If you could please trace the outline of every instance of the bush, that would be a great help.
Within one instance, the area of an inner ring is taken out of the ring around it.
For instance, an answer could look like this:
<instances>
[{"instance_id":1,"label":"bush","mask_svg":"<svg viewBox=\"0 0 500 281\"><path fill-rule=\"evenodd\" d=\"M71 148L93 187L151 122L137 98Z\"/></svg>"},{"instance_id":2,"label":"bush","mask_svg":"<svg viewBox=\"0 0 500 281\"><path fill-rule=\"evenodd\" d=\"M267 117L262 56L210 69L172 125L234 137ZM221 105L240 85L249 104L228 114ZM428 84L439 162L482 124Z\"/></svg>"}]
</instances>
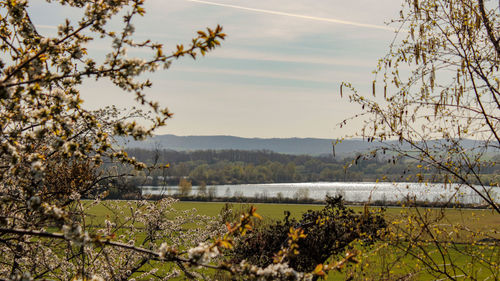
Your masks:
<instances>
[{"instance_id":1,"label":"bush","mask_svg":"<svg viewBox=\"0 0 500 281\"><path fill-rule=\"evenodd\" d=\"M342 196L327 197L325 207L317 211L310 210L304 214L300 220L290 219L290 212L286 213L284 219L256 229L241 239L235 246L233 262L238 262L245 260L253 264L265 267L273 263L273 258L287 243L291 229L301 228L307 236L302 239L298 240L298 253L288 257L290 266L298 271L308 272L314 270L316 265L324 263L329 257L343 253L350 243L358 239L371 243L377 240L387 225L381 213L374 213L366 210L362 213L356 213L344 205Z\"/></svg>"}]
</instances>

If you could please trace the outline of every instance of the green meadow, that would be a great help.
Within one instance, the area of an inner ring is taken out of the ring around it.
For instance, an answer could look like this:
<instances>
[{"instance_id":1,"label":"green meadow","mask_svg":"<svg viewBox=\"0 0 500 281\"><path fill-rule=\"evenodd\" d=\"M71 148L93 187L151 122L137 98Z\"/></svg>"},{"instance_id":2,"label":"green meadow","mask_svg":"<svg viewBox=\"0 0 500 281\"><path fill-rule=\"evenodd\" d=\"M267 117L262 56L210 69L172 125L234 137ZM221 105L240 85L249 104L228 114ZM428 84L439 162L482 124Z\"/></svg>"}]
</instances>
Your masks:
<instances>
[{"instance_id":1,"label":"green meadow","mask_svg":"<svg viewBox=\"0 0 500 281\"><path fill-rule=\"evenodd\" d=\"M479 209L454 209L450 208L444 210L447 220L451 223L465 223L475 228L492 227L500 231L500 217L494 215L491 210ZM257 211L262 217L273 219L279 219L283 217L285 211L289 211L293 217L299 218L305 212L310 209L315 210L321 209L324 205L302 204L280 204L258 203L253 204L245 203L229 203L235 210L240 211L252 205L257 207ZM175 202L174 207L179 210L195 209L200 213L205 215L214 216L219 214L225 203L215 202L184 202ZM89 213L97 218L103 218L111 213L111 210L102 204L90 208ZM390 207L385 209L386 216L389 220L401 214L404 209L399 207ZM113 204L122 205L126 201L103 201L106 205ZM364 206L348 206L355 211L363 211ZM428 209L437 214L442 209L437 208L433 209ZM376 209L380 209L379 207L371 206L368 208ZM423 210L427 208L419 208Z\"/></svg>"},{"instance_id":2,"label":"green meadow","mask_svg":"<svg viewBox=\"0 0 500 281\"><path fill-rule=\"evenodd\" d=\"M416 258L404 254L405 245L390 245L383 241L378 244L369 246L359 245L354 245L360 252L360 264L348 268L342 272L334 272L330 274L328 280L344 280L350 272L356 271L366 278L379 276L375 279L381 278L383 272L396 276L401 276L408 272L412 272L414 280L436 280L433 276L416 266ZM421 208L417 211L432 216L438 217L444 211L445 218L440 221L444 224L452 225L461 225L475 231L482 231L491 237L500 238L500 217L489 210L469 209L431 209ZM494 274L490 269L471 257L461 254L466 250L493 257L493 260L500 261L500 250L498 246L486 245L472 245L465 244L448 248L450 260L442 259L443 266L450 262L461 265L465 269L476 272L478 280L486 279ZM298 218L309 209L321 209L323 205L297 204L244 204L232 203L228 206L236 213L242 212L252 205L257 207L257 212L264 218L263 223L283 218L285 211L289 211L292 217ZM179 211L196 209L199 214L211 216L218 216L226 203L188 202L178 202L174 204L174 208ZM106 217L112 216L114 207L123 207L127 201L106 201L94 206L89 209L93 225L101 225ZM409 214L415 214L416 209L392 208L385 209L385 216L389 224L393 221L403 218ZM440 253L437 248L430 244L424 246L428 254L436 260L440 260ZM364 206L351 206L355 211L364 212ZM379 207L368 207L374 209L379 209ZM459 271L455 276L460 276Z\"/></svg>"}]
</instances>

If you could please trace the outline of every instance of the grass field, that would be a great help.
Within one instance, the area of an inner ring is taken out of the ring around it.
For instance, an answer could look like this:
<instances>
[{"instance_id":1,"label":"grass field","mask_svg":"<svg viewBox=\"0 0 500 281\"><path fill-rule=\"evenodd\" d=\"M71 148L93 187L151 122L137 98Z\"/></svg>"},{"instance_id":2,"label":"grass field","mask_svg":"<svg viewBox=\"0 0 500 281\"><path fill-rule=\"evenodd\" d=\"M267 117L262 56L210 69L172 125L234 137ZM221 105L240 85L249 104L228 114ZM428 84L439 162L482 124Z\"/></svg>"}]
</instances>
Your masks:
<instances>
[{"instance_id":1,"label":"grass field","mask_svg":"<svg viewBox=\"0 0 500 281\"><path fill-rule=\"evenodd\" d=\"M360 248L362 255L362 263L356 268L352 268L348 270L362 272L368 278L380 274L383 269L395 275L400 275L410 270L417 272L413 280L435 280L436 278L427 273L415 269L415 258L401 255L403 246L386 245L382 242L368 248ZM500 238L500 216L493 213L489 210L455 209L445 209L445 218L442 222L451 226L460 224L472 230L485 232L492 237ZM449 255L454 263L459 264L465 268L473 266L472 271L477 272L478 279L485 279L492 276L489 269L480 265L476 266L473 259L460 253L466 250L471 250L483 256L488 256L498 264L500 260L500 251L498 245L494 247L460 245L456 248L450 248ZM299 218L305 212L310 209L321 209L323 205L279 204L252 204L257 207L257 212L264 217L265 221L284 218L284 211L289 211L293 217ZM221 203L191 202L178 202L173 205L179 211L196 209L198 213L210 216L217 216L225 204ZM90 210L90 214L94 215L93 224L100 224L104 221L105 217L110 215L114 205L118 206L125 205L125 201L105 201L104 203L94 206ZM415 210L399 208L388 208L385 212L385 217L389 222L416 212ZM430 245L425 251L435 260L440 260L440 254L434 246ZM230 207L237 212L247 209L250 205L233 203ZM345 273L331 273L328 280L342 280L346 277ZM438 216L442 210L420 208L421 212L428 211L429 216ZM353 206L354 211L363 211L363 207ZM443 265L450 261L443 259Z\"/></svg>"},{"instance_id":2,"label":"grass field","mask_svg":"<svg viewBox=\"0 0 500 281\"><path fill-rule=\"evenodd\" d=\"M464 224L474 229L486 229L500 231L500 216L494 214L491 210L475 209L445 209L446 219L450 224ZM299 218L305 212L310 209L315 210L321 209L323 205L299 204L266 204L268 203L247 204L231 203L234 209L238 211L246 208L251 205L256 206L259 214L265 218L274 219L279 219L284 217L284 212L289 211L293 217ZM225 203L215 202L178 202L173 206L179 210L195 209L200 213L205 215L214 216L219 214ZM89 213L95 216L98 221L103 220L106 215L110 214L110 210L102 205L92 207ZM400 215L404 209L395 207L391 207L386 209L385 213L388 221ZM363 207L357 206L350 207L355 211L363 211ZM103 201L107 204L113 202L119 205L125 201ZM437 213L441 212L441 209L428 209L432 212ZM369 208L380 209L377 207L371 207Z\"/></svg>"}]
</instances>

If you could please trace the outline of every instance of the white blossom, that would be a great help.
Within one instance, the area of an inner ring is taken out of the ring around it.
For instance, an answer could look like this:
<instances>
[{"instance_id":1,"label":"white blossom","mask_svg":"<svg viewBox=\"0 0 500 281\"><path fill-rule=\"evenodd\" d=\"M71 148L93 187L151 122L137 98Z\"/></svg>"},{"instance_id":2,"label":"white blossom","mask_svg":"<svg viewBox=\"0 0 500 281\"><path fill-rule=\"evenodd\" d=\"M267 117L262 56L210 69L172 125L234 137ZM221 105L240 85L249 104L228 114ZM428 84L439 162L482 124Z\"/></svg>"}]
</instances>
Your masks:
<instances>
[{"instance_id":1,"label":"white blossom","mask_svg":"<svg viewBox=\"0 0 500 281\"><path fill-rule=\"evenodd\" d=\"M217 247L214 246L207 243L201 243L196 247L192 248L188 250L188 255L190 260L194 261L194 262L203 264L208 262L212 259L218 256L220 253Z\"/></svg>"}]
</instances>

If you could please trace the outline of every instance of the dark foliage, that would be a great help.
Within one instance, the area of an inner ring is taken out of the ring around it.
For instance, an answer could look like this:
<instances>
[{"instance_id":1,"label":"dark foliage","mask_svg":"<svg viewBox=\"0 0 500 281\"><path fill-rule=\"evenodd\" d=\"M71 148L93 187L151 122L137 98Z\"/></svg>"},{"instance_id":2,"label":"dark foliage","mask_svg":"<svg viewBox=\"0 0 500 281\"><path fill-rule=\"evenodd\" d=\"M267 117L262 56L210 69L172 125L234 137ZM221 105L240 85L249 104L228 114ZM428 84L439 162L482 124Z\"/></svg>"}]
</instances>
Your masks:
<instances>
[{"instance_id":1,"label":"dark foliage","mask_svg":"<svg viewBox=\"0 0 500 281\"><path fill-rule=\"evenodd\" d=\"M380 238L387 225L381 213L373 213L367 209L362 213L357 213L343 205L342 196L326 198L326 205L323 209L315 211L311 210L305 213L299 221L290 218L288 212L284 219L256 229L244 237L235 247L233 261L238 262L242 260L246 260L254 264L265 267L273 262L273 257L280 249L286 245L290 228L302 228L307 236L299 240L299 253L288 260L291 267L297 270L306 272L314 270L315 266L326 261L329 257L344 253L349 244L359 238L369 245Z\"/></svg>"},{"instance_id":2,"label":"dark foliage","mask_svg":"<svg viewBox=\"0 0 500 281\"><path fill-rule=\"evenodd\" d=\"M138 187L143 183L136 178L130 177L131 178L123 177L116 177L118 178L113 178L106 182L109 187L105 190L107 190L107 195L105 198L109 200L115 199L132 200L142 199L141 191Z\"/></svg>"},{"instance_id":3,"label":"dark foliage","mask_svg":"<svg viewBox=\"0 0 500 281\"><path fill-rule=\"evenodd\" d=\"M335 181L401 181L405 182L418 181L423 177L432 182L445 182L444 178L430 170L423 170L417 167L417 162L404 159L394 159L388 155L369 156L365 157L360 155L341 159L337 159L327 156L289 155L265 151L222 150L184 151L129 149L128 153L139 160L151 164L170 164L170 168L155 170L150 173L151 179L144 185L177 185L181 177L187 177L195 186L204 183L208 185L227 184L272 183ZM490 165L482 169L481 177L484 182L496 182L500 171L498 165ZM414 177L415 173L422 177ZM490 162L495 164L495 158Z\"/></svg>"}]
</instances>

